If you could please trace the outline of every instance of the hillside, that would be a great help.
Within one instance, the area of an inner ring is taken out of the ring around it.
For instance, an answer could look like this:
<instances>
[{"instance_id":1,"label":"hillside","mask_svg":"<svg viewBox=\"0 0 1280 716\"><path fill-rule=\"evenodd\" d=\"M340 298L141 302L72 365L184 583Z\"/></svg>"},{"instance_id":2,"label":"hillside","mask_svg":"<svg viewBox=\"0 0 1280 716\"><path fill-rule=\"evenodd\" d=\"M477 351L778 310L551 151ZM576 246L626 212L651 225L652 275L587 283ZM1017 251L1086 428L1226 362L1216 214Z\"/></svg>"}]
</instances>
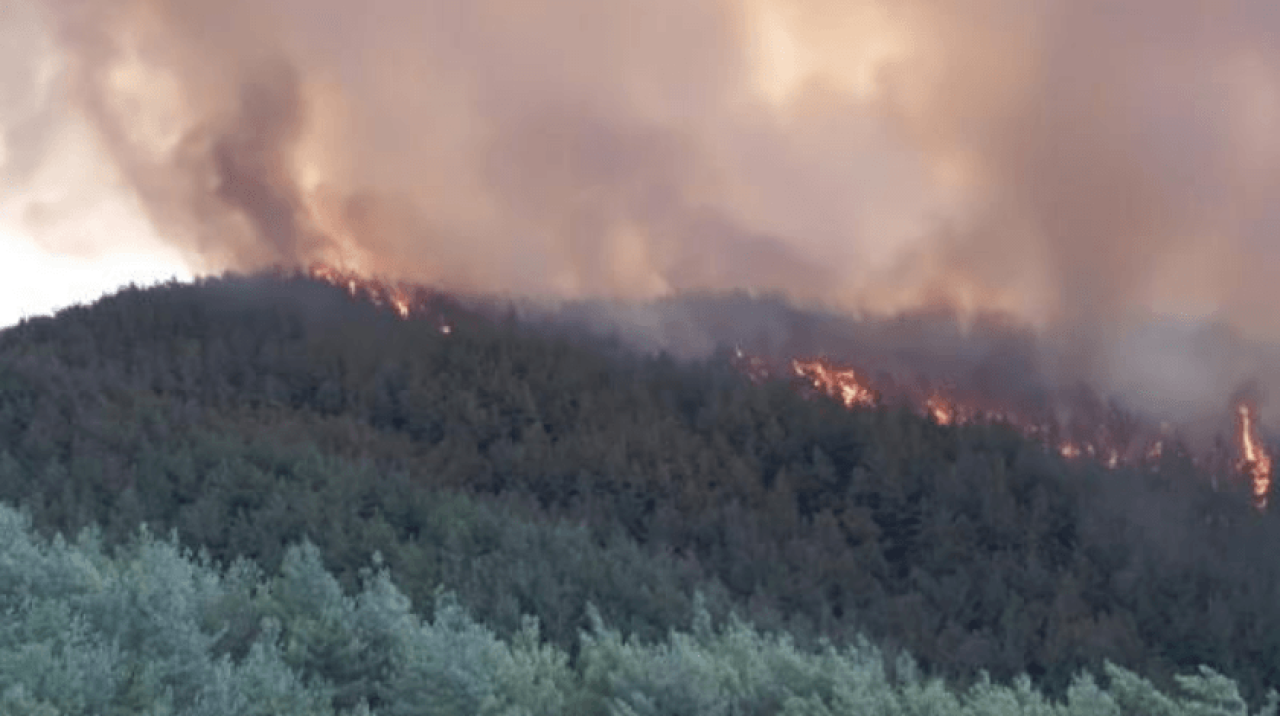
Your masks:
<instances>
[{"instance_id":1,"label":"hillside","mask_svg":"<svg viewBox=\"0 0 1280 716\"><path fill-rule=\"evenodd\" d=\"M1002 682L1025 672L1050 693L1062 694L1075 673L1110 661L1166 685L1205 664L1235 679L1253 702L1280 678L1280 521L1253 508L1245 487L1214 488L1184 454L1168 453L1157 472L1067 461L1000 425L943 426L893 407L848 411L833 401L805 399L783 381L754 385L719 352L699 362L636 354L614 341L484 315L440 298L435 320L405 320L319 281L262 276L132 290L0 333L0 501L27 509L39 534L72 534L97 523L107 545L127 543L142 522L225 565L242 556L275 573L290 545L309 538L341 585L352 590L377 551L418 613L430 616L438 590L450 590L477 621L504 640L520 634L524 615L537 616L543 639L576 661L592 606L620 634L653 644L692 622L698 593L716 625L736 614L767 635L785 629L800 645L851 644L863 632L890 654L909 652L924 671L967 685L984 669Z\"/></svg>"},{"instance_id":2,"label":"hillside","mask_svg":"<svg viewBox=\"0 0 1280 716\"><path fill-rule=\"evenodd\" d=\"M324 567L316 547L305 542L288 548L277 573L265 574L250 561L237 560L225 570L147 532L106 554L90 529L73 543L38 539L22 516L0 505L0 606L7 617L0 633L0 711L11 716L62 714L175 714L181 716L460 716L502 714L600 716L623 714L781 714L785 716L1089 716L1136 713L1181 716L1224 714L1274 716L1280 700L1273 692L1262 710L1249 711L1232 681L1208 669L1180 677L1174 693L1163 693L1138 675L1108 663L1103 684L1088 674L1078 674L1063 699L1048 698L1023 676L1007 688L984 679L961 691L922 675L910 658L900 657L887 667L880 650L862 641L841 648L803 649L785 635L763 634L737 619L717 628L700 606L689 624L650 644L627 638L593 613L575 658L542 640L536 620L526 620L517 634L501 639L448 595L440 596L430 619L415 614L389 571L379 565L362 572L360 590L346 593Z\"/></svg>"}]
</instances>

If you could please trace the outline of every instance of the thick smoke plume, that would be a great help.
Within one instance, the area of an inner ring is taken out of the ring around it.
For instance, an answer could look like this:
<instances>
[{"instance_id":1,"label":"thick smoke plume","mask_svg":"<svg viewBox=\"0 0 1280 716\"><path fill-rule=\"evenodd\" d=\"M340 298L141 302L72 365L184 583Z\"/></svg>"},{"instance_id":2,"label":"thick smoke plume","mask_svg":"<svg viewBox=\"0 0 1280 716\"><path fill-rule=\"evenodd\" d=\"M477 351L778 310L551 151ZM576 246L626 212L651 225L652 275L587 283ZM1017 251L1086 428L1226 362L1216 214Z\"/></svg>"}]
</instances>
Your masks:
<instances>
[{"instance_id":1,"label":"thick smoke plume","mask_svg":"<svg viewBox=\"0 0 1280 716\"><path fill-rule=\"evenodd\" d=\"M455 288L565 297L653 298L696 289L757 288L856 312L947 306L960 312L1009 311L1049 332L1059 370L1141 393L1220 402L1244 377L1274 383L1249 350L1195 360L1205 333L1145 328L1153 315L1191 315L1267 340L1280 334L1275 276L1280 260L1280 8L1273 2L1007 0L224 0L10 0L0 14L30 46L3 46L4 172L16 186L55 151L54 120L87 125L103 154L158 228L205 270L322 262Z\"/></svg>"}]
</instances>

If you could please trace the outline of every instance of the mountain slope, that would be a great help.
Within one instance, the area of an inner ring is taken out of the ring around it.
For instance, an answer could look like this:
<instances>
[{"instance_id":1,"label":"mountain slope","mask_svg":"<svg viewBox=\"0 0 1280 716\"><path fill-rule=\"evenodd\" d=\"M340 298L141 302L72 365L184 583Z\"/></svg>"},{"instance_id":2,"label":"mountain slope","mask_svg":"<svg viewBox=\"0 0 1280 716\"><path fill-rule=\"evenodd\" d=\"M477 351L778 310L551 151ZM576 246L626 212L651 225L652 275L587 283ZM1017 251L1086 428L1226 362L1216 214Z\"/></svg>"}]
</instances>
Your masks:
<instances>
[{"instance_id":1,"label":"mountain slope","mask_svg":"<svg viewBox=\"0 0 1280 716\"><path fill-rule=\"evenodd\" d=\"M787 629L804 643L823 636L842 642L863 630L891 650L905 647L929 671L965 681L984 668L1000 679L1027 672L1051 690L1064 689L1073 673L1108 659L1167 683L1170 674L1208 664L1236 678L1253 698L1280 678L1280 526L1251 508L1247 491L1214 491L1184 456L1169 455L1159 474L1068 463L1001 426L940 426L900 409L846 410L830 401L803 399L782 382L753 386L718 356L697 364L632 354L610 342L487 317L441 298L437 311L454 329L444 335L437 320L407 320L306 278L231 277L120 294L0 333L0 499L26 507L44 534L101 524L108 543L125 540L141 521L225 562L242 555L276 570L287 544L308 536L344 585L352 587L375 549L380 552L415 606L426 611L437 588L453 589L476 617L505 637L518 632L521 614L538 615L546 638L575 655L591 602L622 632L655 640L689 619L696 590L718 620L733 610L765 629Z\"/></svg>"}]
</instances>

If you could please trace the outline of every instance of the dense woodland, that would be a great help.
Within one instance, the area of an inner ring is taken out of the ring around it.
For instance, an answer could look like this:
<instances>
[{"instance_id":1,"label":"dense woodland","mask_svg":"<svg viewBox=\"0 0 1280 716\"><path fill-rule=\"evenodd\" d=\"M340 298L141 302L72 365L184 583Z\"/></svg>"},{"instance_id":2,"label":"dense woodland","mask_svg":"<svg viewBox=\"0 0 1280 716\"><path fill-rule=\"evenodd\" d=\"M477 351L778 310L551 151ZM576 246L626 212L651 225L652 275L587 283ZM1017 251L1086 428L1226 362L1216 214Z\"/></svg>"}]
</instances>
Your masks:
<instances>
[{"instance_id":1,"label":"dense woodland","mask_svg":"<svg viewBox=\"0 0 1280 716\"><path fill-rule=\"evenodd\" d=\"M1176 688L1164 693L1143 677L1108 663L1101 678L1079 673L1062 698L1047 697L1024 675L1006 687L985 678L962 690L925 675L904 655L890 663L876 647L862 640L837 648L803 649L785 634L764 634L737 618L719 627L699 603L689 624L653 642L627 637L592 612L575 656L545 641L533 617L505 640L474 618L449 593L438 596L429 619L417 615L384 565L361 570L359 591L346 592L324 567L318 549L306 542L287 548L277 572L267 575L249 560L237 559L225 568L146 532L106 552L96 531L86 529L75 542L40 540L22 515L0 505L0 712L8 716L424 716L941 716L1276 716L1280 700L1274 692L1258 710L1250 710L1232 680L1209 669L1178 677Z\"/></svg>"},{"instance_id":2,"label":"dense woodland","mask_svg":"<svg viewBox=\"0 0 1280 716\"><path fill-rule=\"evenodd\" d=\"M1280 678L1280 518L1253 509L1246 489L1198 474L1184 454L1168 453L1157 471L1107 470L1086 461L1067 462L1000 425L940 426L901 409L846 410L831 401L803 397L784 381L754 386L722 354L695 363L633 353L614 341L540 328L439 300L430 319L407 320L307 278L229 277L123 293L0 333L0 501L22 508L45 538L98 525L106 547L131 543L140 525L208 555L210 570L247 558L272 575L288 563L289 545L308 540L342 587L354 593L377 554L418 616L436 620L445 591L494 639L525 643L534 617L540 643L579 669L595 647L588 636L606 624L622 640L656 649L703 616L714 630L746 629L759 640L792 639L797 649L856 648L865 634L891 663L909 653L922 673L966 689L987 673L1000 684L1024 674L1051 696L1062 697L1077 675L1114 663L1166 688L1204 664L1234 680L1255 705ZM264 621L236 620L221 638L246 646L262 635Z\"/></svg>"}]
</instances>

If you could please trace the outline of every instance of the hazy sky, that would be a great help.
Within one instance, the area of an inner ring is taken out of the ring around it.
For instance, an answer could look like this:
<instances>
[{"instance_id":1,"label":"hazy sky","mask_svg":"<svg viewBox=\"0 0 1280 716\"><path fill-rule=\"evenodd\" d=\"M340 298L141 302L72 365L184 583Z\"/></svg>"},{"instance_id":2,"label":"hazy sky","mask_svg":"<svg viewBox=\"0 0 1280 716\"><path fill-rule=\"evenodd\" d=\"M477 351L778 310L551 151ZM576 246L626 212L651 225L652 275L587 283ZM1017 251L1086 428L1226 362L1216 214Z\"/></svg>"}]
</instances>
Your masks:
<instances>
[{"instance_id":1,"label":"hazy sky","mask_svg":"<svg viewBox=\"0 0 1280 716\"><path fill-rule=\"evenodd\" d=\"M6 256L6 271L91 296L124 269L142 280L186 266L194 272L323 261L452 287L562 296L655 297L686 289L759 288L853 310L893 310L926 304L1013 311L1074 347L1078 371L1108 373L1118 350L1132 365L1156 360L1116 336L1154 313L1214 318L1260 338L1280 336L1280 201L1280 6L1272 0L970 0L6 0L0 7L0 170L7 229L38 247Z\"/></svg>"},{"instance_id":2,"label":"hazy sky","mask_svg":"<svg viewBox=\"0 0 1280 716\"><path fill-rule=\"evenodd\" d=\"M40 316L74 303L87 303L130 283L145 285L174 278L191 279L192 273L180 252L156 237L153 227L129 193L108 178L81 175L69 170L79 163L72 162L73 167L46 167L39 180L16 192L12 186L0 185L0 327L11 325L24 317ZM58 221L55 207L76 201L76 210ZM49 215L41 218L33 207L45 207ZM0 162L0 177L4 176L5 164Z\"/></svg>"},{"instance_id":3,"label":"hazy sky","mask_svg":"<svg viewBox=\"0 0 1280 716\"><path fill-rule=\"evenodd\" d=\"M98 255L78 256L59 253L40 246L21 231L0 226L0 302L0 327L12 325L25 317L41 316L75 303L88 303L129 283L144 285L175 278L188 279L192 276L179 256L165 253L162 246L152 250L108 251Z\"/></svg>"},{"instance_id":4,"label":"hazy sky","mask_svg":"<svg viewBox=\"0 0 1280 716\"><path fill-rule=\"evenodd\" d=\"M11 226L59 254L106 255L138 242L148 224L197 271L322 260L459 287L563 295L657 296L688 288L770 288L850 308L897 308L931 301L1003 309L1090 335L1148 310L1221 314L1258 332L1277 333L1272 273L1280 265L1275 194L1280 187L1280 12L1271 1L1131 0L1122 3L1056 0L280 0L9 0L0 30L0 122L7 193L23 195Z\"/></svg>"},{"instance_id":5,"label":"hazy sky","mask_svg":"<svg viewBox=\"0 0 1280 716\"><path fill-rule=\"evenodd\" d=\"M54 87L61 69L46 28L37 18L34 5L21 1L0 3L0 69L0 102L0 326L11 325L24 317L43 315L74 303L86 303L129 283L148 284L173 278L189 279L192 274L180 251L161 241L135 197L98 144L88 123L76 120L76 113Z\"/></svg>"}]
</instances>

